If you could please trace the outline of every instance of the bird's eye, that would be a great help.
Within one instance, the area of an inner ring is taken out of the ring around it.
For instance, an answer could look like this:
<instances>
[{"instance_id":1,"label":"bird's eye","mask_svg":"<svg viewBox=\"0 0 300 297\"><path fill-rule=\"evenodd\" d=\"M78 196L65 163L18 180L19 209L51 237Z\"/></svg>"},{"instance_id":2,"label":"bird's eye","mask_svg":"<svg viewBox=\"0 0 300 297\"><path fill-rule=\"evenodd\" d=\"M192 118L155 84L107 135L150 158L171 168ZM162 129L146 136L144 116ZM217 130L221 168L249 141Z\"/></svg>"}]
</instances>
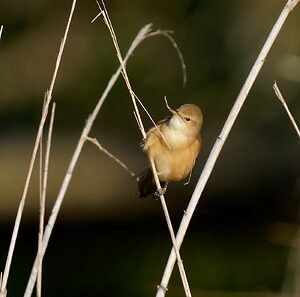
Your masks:
<instances>
[{"instance_id":1,"label":"bird's eye","mask_svg":"<svg viewBox=\"0 0 300 297\"><path fill-rule=\"evenodd\" d=\"M186 117L185 119L188 123L191 119L190 117Z\"/></svg>"}]
</instances>

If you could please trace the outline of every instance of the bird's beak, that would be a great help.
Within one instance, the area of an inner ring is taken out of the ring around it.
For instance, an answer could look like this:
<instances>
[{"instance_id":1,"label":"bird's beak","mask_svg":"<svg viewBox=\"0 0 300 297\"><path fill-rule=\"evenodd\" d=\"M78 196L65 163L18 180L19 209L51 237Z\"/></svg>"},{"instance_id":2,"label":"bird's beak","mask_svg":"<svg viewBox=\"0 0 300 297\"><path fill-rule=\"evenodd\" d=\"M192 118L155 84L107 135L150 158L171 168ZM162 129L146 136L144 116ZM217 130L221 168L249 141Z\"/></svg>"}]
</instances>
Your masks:
<instances>
[{"instance_id":1,"label":"bird's beak","mask_svg":"<svg viewBox=\"0 0 300 297\"><path fill-rule=\"evenodd\" d=\"M184 120L180 114L175 110L169 107L168 109L173 115L178 116L184 123Z\"/></svg>"},{"instance_id":2,"label":"bird's beak","mask_svg":"<svg viewBox=\"0 0 300 297\"><path fill-rule=\"evenodd\" d=\"M173 109L169 107L168 110L174 115L178 115L177 111L176 111Z\"/></svg>"},{"instance_id":3,"label":"bird's beak","mask_svg":"<svg viewBox=\"0 0 300 297\"><path fill-rule=\"evenodd\" d=\"M166 97L164 98L165 100L166 106L167 108L172 114L178 116L184 123L184 120L178 112L170 107L168 104Z\"/></svg>"}]
</instances>

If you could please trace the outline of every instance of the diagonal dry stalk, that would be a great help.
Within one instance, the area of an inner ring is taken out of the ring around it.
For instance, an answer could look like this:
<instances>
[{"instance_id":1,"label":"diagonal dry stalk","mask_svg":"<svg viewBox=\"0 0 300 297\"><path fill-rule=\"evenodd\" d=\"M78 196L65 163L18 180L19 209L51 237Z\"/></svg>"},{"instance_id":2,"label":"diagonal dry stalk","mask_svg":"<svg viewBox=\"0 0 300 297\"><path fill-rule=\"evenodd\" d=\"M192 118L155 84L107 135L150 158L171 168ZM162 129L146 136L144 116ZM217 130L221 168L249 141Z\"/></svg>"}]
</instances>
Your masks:
<instances>
[{"instance_id":1,"label":"diagonal dry stalk","mask_svg":"<svg viewBox=\"0 0 300 297\"><path fill-rule=\"evenodd\" d=\"M116 51L120 64L122 68L122 74L127 87L131 97L138 125L141 131L142 135L145 140L146 134L143 124L136 102L136 96L131 86L123 60L118 43L116 35L114 31L113 27L103 0L102 1L103 10L97 1L100 11L104 19L104 21L108 28L110 32ZM171 221L167 206L165 200L164 195L160 194L162 195L159 196L170 234L173 246L176 256L179 270L185 292L185 294L187 297L191 296L191 293L186 275L183 263L177 245L174 230ZM153 173L156 186L158 190L162 188L161 187L154 161L150 157L150 163ZM164 292L168 289L165 287L160 287Z\"/></svg>"},{"instance_id":2,"label":"diagonal dry stalk","mask_svg":"<svg viewBox=\"0 0 300 297\"><path fill-rule=\"evenodd\" d=\"M45 229L40 254L37 255L34 263L32 269L27 285L24 295L24 297L28 297L32 295L33 288L36 281L39 264L40 261L42 261L44 255L55 223L62 203L69 185L74 169L87 137L100 110L105 100L118 78L121 72L121 67L119 67L115 73L108 82L107 86L92 113L87 120L75 149L67 170L57 197L47 224ZM130 56L138 45L146 38L151 29L151 25L145 25L140 31L132 43L124 59L124 63L126 63Z\"/></svg>"},{"instance_id":3,"label":"diagonal dry stalk","mask_svg":"<svg viewBox=\"0 0 300 297\"><path fill-rule=\"evenodd\" d=\"M0 30L0 41L2 37L3 28L3 25L1 25Z\"/></svg>"},{"instance_id":4,"label":"diagonal dry stalk","mask_svg":"<svg viewBox=\"0 0 300 297\"><path fill-rule=\"evenodd\" d=\"M276 80L273 86L274 91L279 100L282 104L288 115L291 122L294 127L299 138L300 138L300 132L299 127L298 127L294 118L290 111L282 94L278 86Z\"/></svg>"},{"instance_id":5,"label":"diagonal dry stalk","mask_svg":"<svg viewBox=\"0 0 300 297\"><path fill-rule=\"evenodd\" d=\"M6 295L6 289L4 290L1 289L2 287L2 285L3 275L1 271L0 273L0 297L5 297ZM0 39L1 41L3 29L3 25L1 25L0 30Z\"/></svg>"},{"instance_id":6,"label":"diagonal dry stalk","mask_svg":"<svg viewBox=\"0 0 300 297\"><path fill-rule=\"evenodd\" d=\"M185 87L187 82L187 78L186 67L184 59L179 47L178 46L174 39L171 35L174 32L172 31L163 30L159 30L156 32L150 33L149 36L159 34L166 37L170 41L177 53L179 58L182 70L183 87Z\"/></svg>"},{"instance_id":7,"label":"diagonal dry stalk","mask_svg":"<svg viewBox=\"0 0 300 297\"><path fill-rule=\"evenodd\" d=\"M40 210L39 225L38 242L38 246L39 246L42 239L41 224L43 207L44 207L41 202L42 200L42 195L43 175L43 135L42 133L39 145L39 196ZM39 272L36 289L36 295L37 297L41 297L41 292L42 272L42 267L40 267ZM47 94L45 92L44 100L43 104L46 104L45 103ZM43 106L44 109L44 105Z\"/></svg>"},{"instance_id":8,"label":"diagonal dry stalk","mask_svg":"<svg viewBox=\"0 0 300 297\"><path fill-rule=\"evenodd\" d=\"M37 274L40 261L42 261L50 239L55 223L63 201L71 179L75 166L76 165L84 144L87 138L95 120L104 102L108 95L118 78L121 73L121 65L113 75L109 81L102 95L90 116L89 117L86 122L78 142L76 146L65 176L62 182L62 184L57 197L47 224L45 228L44 233L40 254L37 254L35 259L27 285L24 295L24 297L30 297L37 278ZM125 66L129 58L141 42L150 37L154 36L158 36L161 34L156 31L151 33L151 23L143 27L139 32L133 41L123 61Z\"/></svg>"},{"instance_id":9,"label":"diagonal dry stalk","mask_svg":"<svg viewBox=\"0 0 300 297\"><path fill-rule=\"evenodd\" d=\"M183 241L185 235L193 214L206 184L224 144L239 113L241 108L245 101L248 94L266 59L268 53L289 14L298 3L300 0L288 0L281 13L278 19L274 25L251 70L234 104L230 112L221 132L216 141L213 147L203 170L199 178L187 209L184 213L176 238L178 247L180 247ZM176 255L174 249L172 249L161 281L161 285L158 288L156 297L160 297L165 296L165 290L161 289L167 287L170 278L176 259Z\"/></svg>"},{"instance_id":10,"label":"diagonal dry stalk","mask_svg":"<svg viewBox=\"0 0 300 297\"><path fill-rule=\"evenodd\" d=\"M112 159L124 169L133 177L137 176L135 174L135 173L130 170L126 164L125 164L119 159L102 146L96 138L86 137L86 141L87 140L91 142L99 148L99 150L106 154L106 155Z\"/></svg>"},{"instance_id":11,"label":"diagonal dry stalk","mask_svg":"<svg viewBox=\"0 0 300 297\"><path fill-rule=\"evenodd\" d=\"M12 259L17 237L20 225L23 211L31 178L34 164L35 162L37 153L45 122L48 114L48 110L50 102L51 102L52 94L56 79L60 63L66 40L68 35L69 29L73 14L75 8L76 0L73 0L71 10L65 31L60 47L58 54L54 71L49 90L47 91L47 95L46 100L44 105L40 122L35 142L31 159L28 172L25 183L23 192L17 212L14 226L10 244L8 254L2 279L0 290L0 297L5 296L6 292L6 287L8 279Z\"/></svg>"},{"instance_id":12,"label":"diagonal dry stalk","mask_svg":"<svg viewBox=\"0 0 300 297\"><path fill-rule=\"evenodd\" d=\"M42 240L43 229L41 229L42 223L42 214L44 211L44 206L42 202L42 193L43 175L43 136L42 134L39 146L39 199L40 207L39 224L38 243L38 249L40 245ZM37 297L41 297L42 285L42 263L39 269L36 290L36 295Z\"/></svg>"},{"instance_id":13,"label":"diagonal dry stalk","mask_svg":"<svg viewBox=\"0 0 300 297\"><path fill-rule=\"evenodd\" d=\"M164 141L168 148L171 149L171 148L168 143L165 137L162 133L158 128L155 122L150 114L142 102L134 92L134 96L135 98L141 106L146 113L148 117L151 121ZM138 126L142 133L143 135L142 127L139 126L139 124L136 114L135 110L134 112L136 121L137 121Z\"/></svg>"},{"instance_id":14,"label":"diagonal dry stalk","mask_svg":"<svg viewBox=\"0 0 300 297\"><path fill-rule=\"evenodd\" d=\"M39 229L38 244L38 254L42 253L41 252L43 233L44 227L45 207L46 197L48 178L48 173L50 153L52 136L53 126L56 106L55 101L52 106L50 121L47 139L44 168L41 166L41 170L42 169L40 181L41 179L41 186L40 209ZM37 292L37 297L41 297L42 283L42 259L40 262L40 266L38 271ZM42 165L42 159L43 155L41 152L41 165ZM42 139L41 142L39 143L42 143ZM42 153L42 148L41 151Z\"/></svg>"}]
</instances>

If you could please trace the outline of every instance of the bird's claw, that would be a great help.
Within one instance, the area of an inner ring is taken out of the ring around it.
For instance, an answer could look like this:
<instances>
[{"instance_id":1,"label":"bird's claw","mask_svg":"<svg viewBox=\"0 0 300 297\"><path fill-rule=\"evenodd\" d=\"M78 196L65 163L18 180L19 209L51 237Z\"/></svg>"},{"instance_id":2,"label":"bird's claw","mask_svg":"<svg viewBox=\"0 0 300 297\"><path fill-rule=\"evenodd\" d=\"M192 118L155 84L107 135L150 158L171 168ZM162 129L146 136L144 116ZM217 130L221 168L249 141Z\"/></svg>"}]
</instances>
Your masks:
<instances>
[{"instance_id":1,"label":"bird's claw","mask_svg":"<svg viewBox=\"0 0 300 297\"><path fill-rule=\"evenodd\" d=\"M160 188L158 189L154 192L154 196L155 198L159 198L161 196L165 194L166 190L165 186L164 188Z\"/></svg>"}]
</instances>

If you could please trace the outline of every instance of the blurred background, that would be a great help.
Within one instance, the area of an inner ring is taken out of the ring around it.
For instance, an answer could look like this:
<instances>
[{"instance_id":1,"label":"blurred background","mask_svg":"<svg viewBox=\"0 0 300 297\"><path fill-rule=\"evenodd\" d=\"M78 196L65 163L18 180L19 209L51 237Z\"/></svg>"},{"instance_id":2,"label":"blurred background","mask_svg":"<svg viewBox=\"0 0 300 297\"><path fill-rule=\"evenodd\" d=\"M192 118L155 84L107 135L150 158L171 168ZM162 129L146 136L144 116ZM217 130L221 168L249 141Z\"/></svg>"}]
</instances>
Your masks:
<instances>
[{"instance_id":1,"label":"blurred background","mask_svg":"<svg viewBox=\"0 0 300 297\"><path fill-rule=\"evenodd\" d=\"M296 120L300 120L300 6L287 19L221 153L198 206L182 248L182 253L193 296L296 296L300 286L297 237L300 190L300 152L299 140L284 110L274 94L272 86L276 79ZM221 1L188 0L146 1L130 1L112 0L106 2L123 55L127 50L138 31L146 24L153 23L153 28L172 30L186 62L188 83L183 89L179 59L168 40L163 37L148 38L135 52L128 63L128 72L133 88L156 121L168 115L163 99L167 95L170 106L176 107L187 102L199 105L204 113L203 148L189 185L184 186L183 182L170 185L166 197L173 223L176 230L211 149L242 86L266 38L285 3L281 0ZM138 199L137 184L125 171L91 144L87 143L82 152L61 210L44 261L43 296L154 296L171 248L171 243L159 201L151 199ZM0 0L0 24L4 25L0 49L0 268L3 272L17 207L22 193L40 117L44 93L49 87L61 38L65 29L72 1L46 0L41 1L33 0L22 1ZM49 215L85 121L95 106L111 76L118 67L116 55L107 29L100 18L91 25L91 20L99 13L96 1L78 1L53 94L57 106L50 163L47 199L47 216ZM91 132L102 144L137 173L145 166L147 161L139 146L141 136L133 116L131 100L123 80L119 79L102 108ZM39 191L38 170L36 165L29 191L8 284L8 296L22 296L37 249ZM176 266L169 285L168 296L184 296ZM142 114L148 129L151 125L145 114Z\"/></svg>"}]
</instances>

